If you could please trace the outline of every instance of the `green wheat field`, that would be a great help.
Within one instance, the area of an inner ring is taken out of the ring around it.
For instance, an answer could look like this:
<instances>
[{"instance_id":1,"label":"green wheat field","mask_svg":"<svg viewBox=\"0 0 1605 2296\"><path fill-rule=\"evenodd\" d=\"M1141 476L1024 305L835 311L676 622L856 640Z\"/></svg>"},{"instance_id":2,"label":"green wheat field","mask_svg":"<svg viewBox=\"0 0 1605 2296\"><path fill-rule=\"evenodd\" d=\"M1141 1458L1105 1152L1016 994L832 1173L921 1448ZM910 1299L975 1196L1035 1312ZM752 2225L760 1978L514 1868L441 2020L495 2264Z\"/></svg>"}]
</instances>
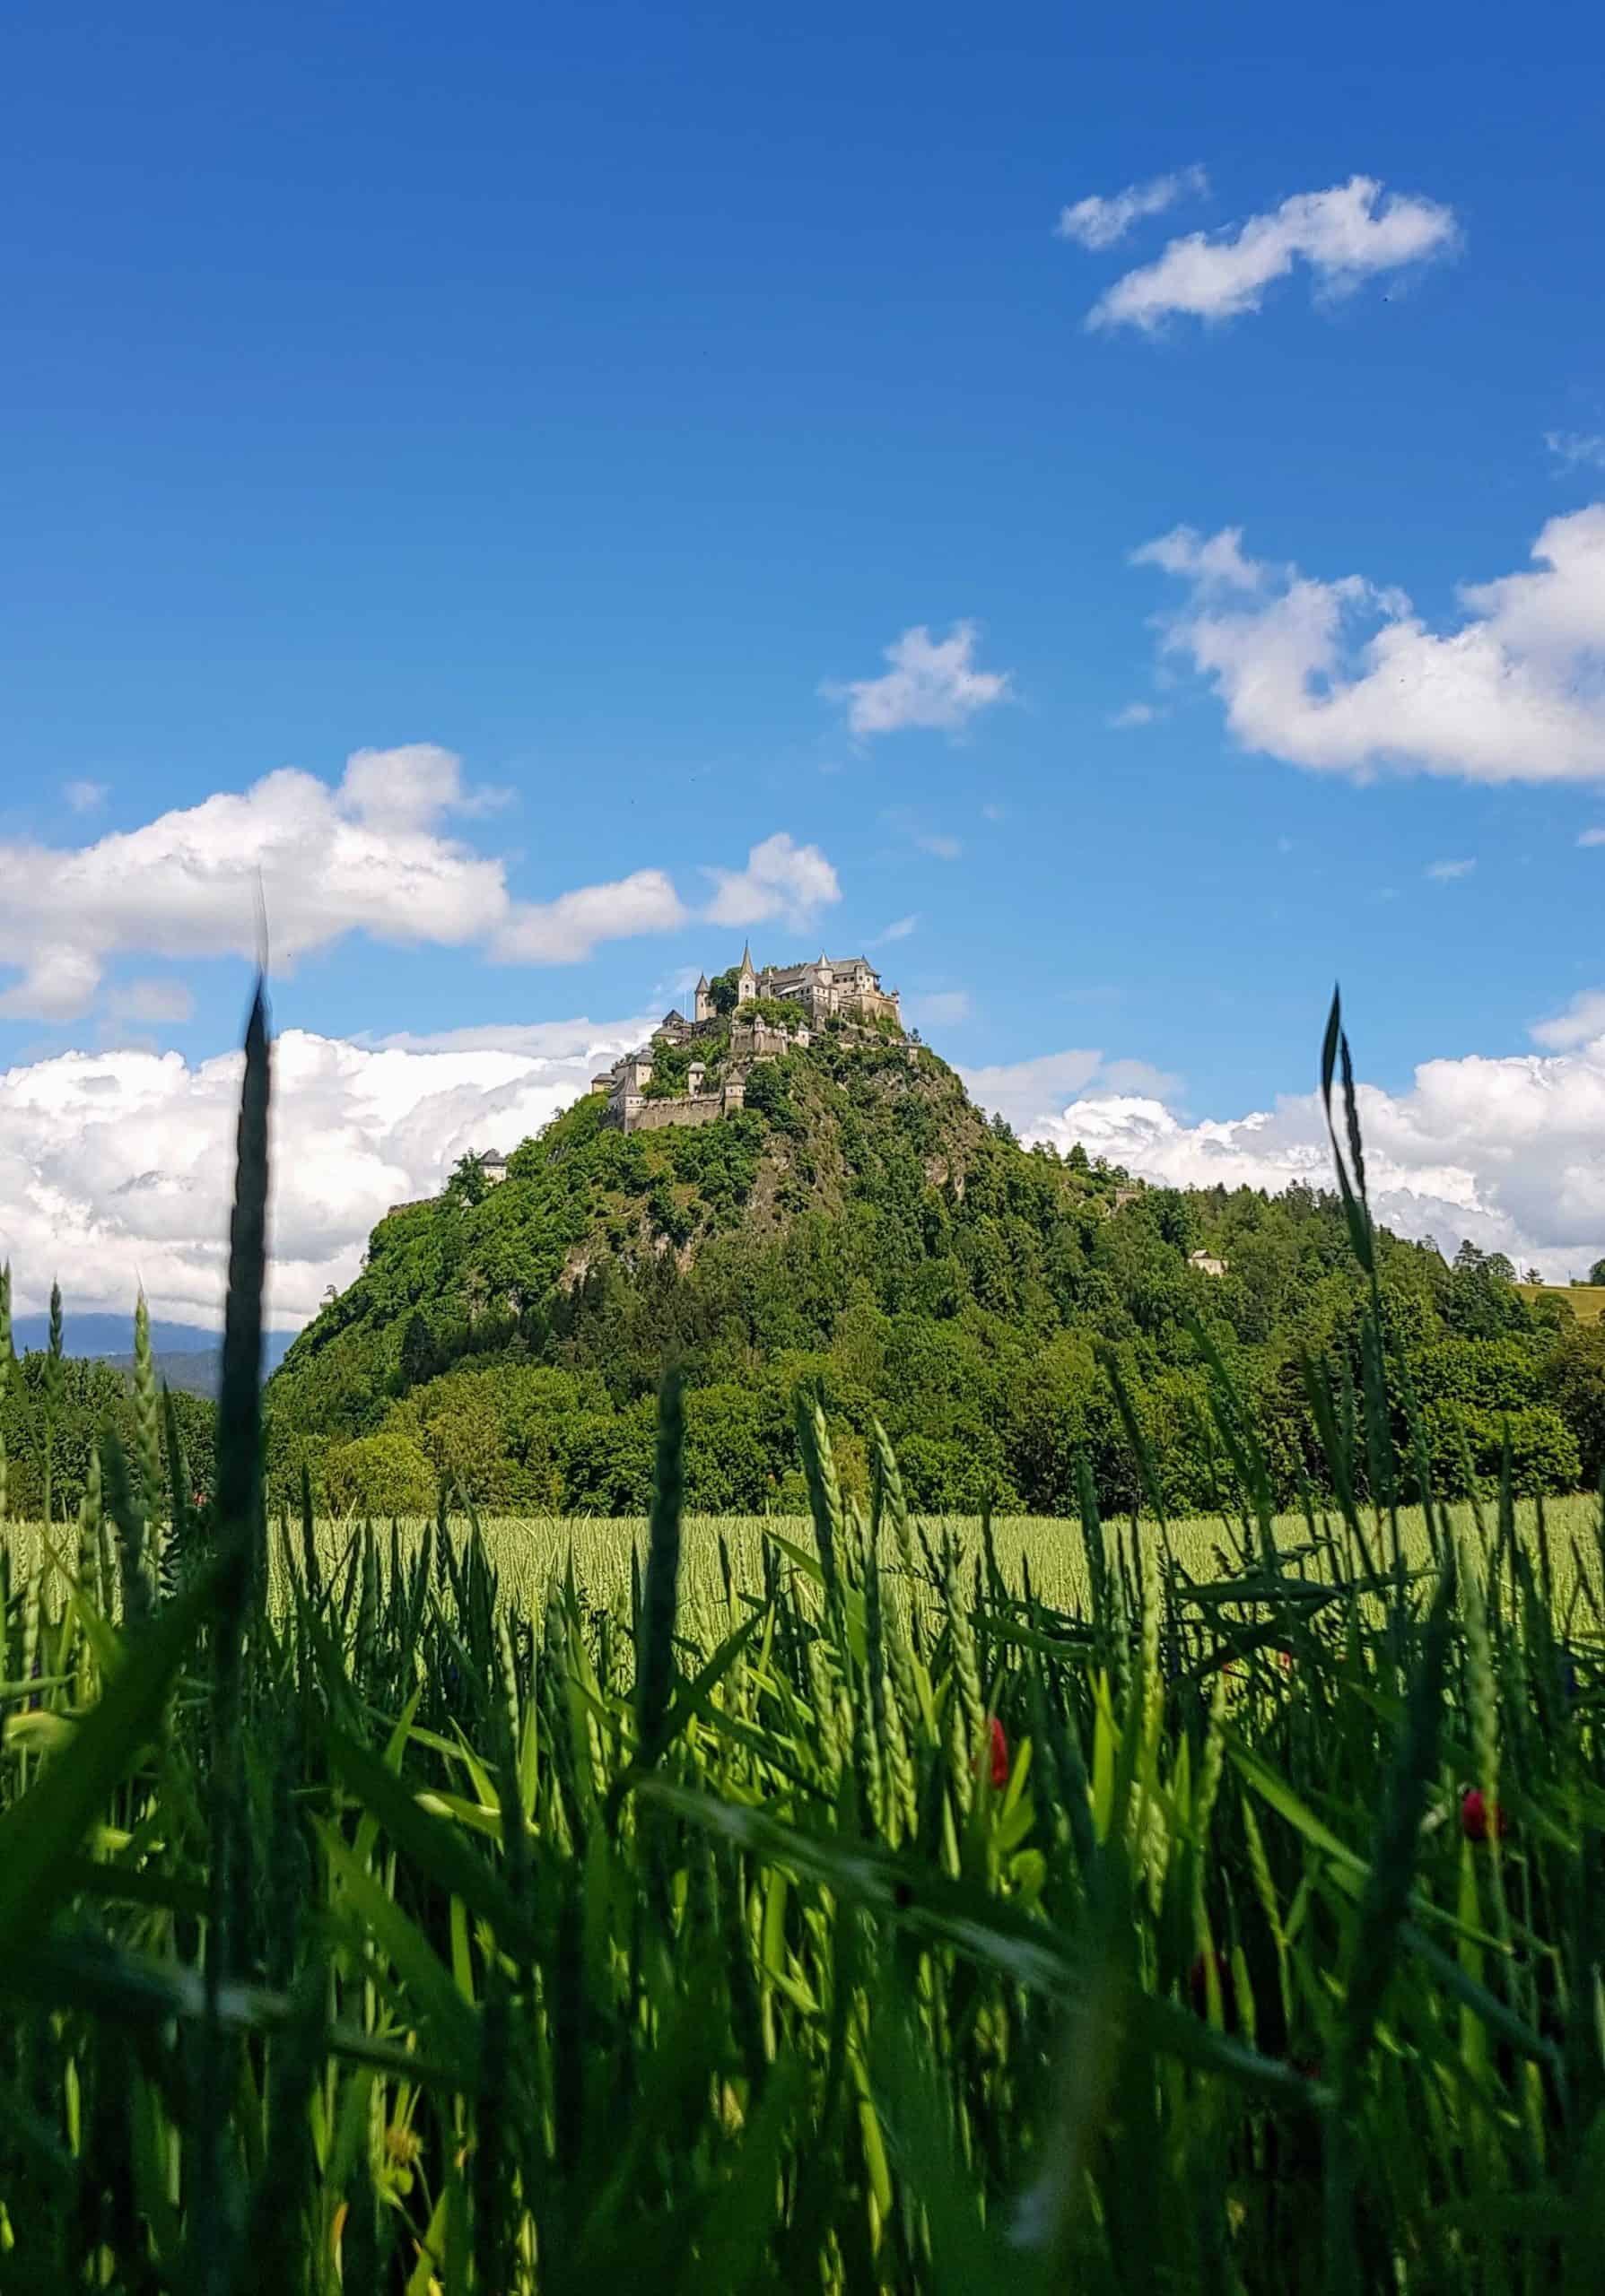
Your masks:
<instances>
[{"instance_id":1,"label":"green wheat field","mask_svg":"<svg viewBox=\"0 0 1605 2296\"><path fill-rule=\"evenodd\" d=\"M638 1571L649 1552L649 1518L483 1517L473 1524L503 1601L526 1616L543 1608L549 1588L571 1572L593 1605L610 1606L630 1587L632 1555ZM1058 1518L997 1517L987 1533L977 1518L912 1517L913 1536L934 1552L951 1542L962 1569L973 1569L990 1536L993 1561L1013 1597L1032 1592L1051 1608L1083 1613L1093 1595L1083 1526ZM681 1601L689 1616L724 1604L728 1580L741 1594L762 1594L768 1552L778 1551L790 1570L802 1554L816 1562L819 1550L811 1518L779 1516L709 1516L686 1513L681 1521ZM1513 1536L1529 1556L1548 1546L1552 1586L1565 1620L1576 1618L1598 1570L1599 1500L1589 1494L1514 1502ZM1229 1573L1243 1527L1215 1518L1195 1518L1162 1526L1157 1520L1102 1526L1102 1544L1112 1565L1123 1544L1157 1544L1188 1578L1208 1581ZM316 1518L314 1535L318 1577L334 1581L360 1560L365 1537L371 1535L387 1566L414 1566L435 1526L422 1517L366 1524L353 1517ZM1395 1522L1407 1568L1413 1572L1432 1565L1435 1534L1485 1544L1498 1517L1496 1496L1482 1509L1460 1501L1435 1509L1433 1527L1421 1506L1400 1507L1380 1535L1389 1557ZM1271 1532L1290 1571L1318 1579L1334 1555L1359 1566L1365 1557L1330 1509L1271 1517ZM304 1539L299 1520L271 1522L266 1543L268 1600L281 1615L292 1611L307 1582ZM13 1521L3 1526L13 1572L27 1576L47 1559L44 1525ZM898 1558L882 1535L882 1565L895 1570Z\"/></svg>"},{"instance_id":2,"label":"green wheat field","mask_svg":"<svg viewBox=\"0 0 1605 2296\"><path fill-rule=\"evenodd\" d=\"M556 2296L584 2291L1232 2292L1595 2292L1605 2280L1605 1518L1592 1498L1517 1509L1506 1474L1477 1507L1398 1509L1384 1375L1390 1344L1374 1284L1358 1417L1312 1371L1326 1491L1296 1517L1276 1517L1251 1422L1219 1374L1217 1426L1239 1489L1219 1522L1100 1524L1088 1475L1079 1523L915 1520L883 1437L865 1505L843 1494L818 1407L798 1402L807 1522L688 1518L679 1383L665 1380L648 1521L337 1523L266 1512L258 1379L270 1055L259 1006L248 1039L213 1517L190 1517L188 1475L144 1348L131 1456L108 1433L74 1523L7 1526L0 1549L0 2290ZM1370 1220L1340 1161L1354 1250L1369 1268Z\"/></svg>"}]
</instances>

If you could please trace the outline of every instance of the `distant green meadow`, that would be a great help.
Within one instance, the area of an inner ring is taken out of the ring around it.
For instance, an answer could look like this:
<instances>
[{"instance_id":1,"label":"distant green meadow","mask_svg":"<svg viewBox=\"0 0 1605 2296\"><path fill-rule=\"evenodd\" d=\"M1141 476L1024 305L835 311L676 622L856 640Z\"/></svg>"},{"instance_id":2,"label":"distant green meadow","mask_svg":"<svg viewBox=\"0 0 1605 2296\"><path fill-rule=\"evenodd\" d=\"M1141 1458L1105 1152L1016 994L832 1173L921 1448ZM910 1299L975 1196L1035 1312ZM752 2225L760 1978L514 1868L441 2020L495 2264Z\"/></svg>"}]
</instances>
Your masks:
<instances>
[{"instance_id":1,"label":"distant green meadow","mask_svg":"<svg viewBox=\"0 0 1605 2296\"><path fill-rule=\"evenodd\" d=\"M543 1516L477 1518L478 1533L502 1596L523 1611L542 1606L550 1586L570 1570L592 1601L605 1605L631 1586L631 1553L645 1559L647 1517ZM687 1602L726 1599L725 1566L736 1591L757 1595L764 1587L766 1547L789 1569L818 1556L813 1523L807 1517L686 1514L683 1526L683 1586ZM1272 1519L1277 1547L1290 1570L1311 1580L1392 1563L1394 1526L1407 1570L1425 1570L1434 1561L1425 1513L1420 1508L1400 1508L1395 1515L1362 1516L1356 1538L1333 1512L1281 1514ZM1060 1517L999 1516L990 1527L996 1561L1014 1594L1030 1592L1051 1610L1084 1616L1094 1599L1081 1524ZM1534 1558L1546 1544L1557 1604L1564 1614L1580 1591L1579 1569L1599 1579L1601 1500L1590 1493L1515 1503L1516 1541ZM1229 1577L1258 1543L1258 1532L1212 1516L1173 1522L1105 1523L1102 1534L1107 1552L1124 1549L1135 1563L1151 1542L1186 1578L1208 1582ZM278 1518L269 1529L269 1587L276 1604L305 1582L304 1542L300 1522ZM935 1555L952 1542L963 1569L973 1569L984 1546L979 1517L913 1517L912 1521ZM317 1518L316 1550L323 1579L336 1580L359 1550L364 1524L352 1515ZM1435 1510L1473 1550L1495 1539L1498 1509L1493 1498L1475 1508L1464 1502ZM370 1525L385 1555L394 1536L404 1562L411 1563L430 1525L427 1518L412 1517ZM10 1523L0 1527L25 1576L41 1552L42 1524ZM54 1546L63 1552L66 1528L57 1526ZM456 1535L468 1536L467 1523L457 1517Z\"/></svg>"}]
</instances>

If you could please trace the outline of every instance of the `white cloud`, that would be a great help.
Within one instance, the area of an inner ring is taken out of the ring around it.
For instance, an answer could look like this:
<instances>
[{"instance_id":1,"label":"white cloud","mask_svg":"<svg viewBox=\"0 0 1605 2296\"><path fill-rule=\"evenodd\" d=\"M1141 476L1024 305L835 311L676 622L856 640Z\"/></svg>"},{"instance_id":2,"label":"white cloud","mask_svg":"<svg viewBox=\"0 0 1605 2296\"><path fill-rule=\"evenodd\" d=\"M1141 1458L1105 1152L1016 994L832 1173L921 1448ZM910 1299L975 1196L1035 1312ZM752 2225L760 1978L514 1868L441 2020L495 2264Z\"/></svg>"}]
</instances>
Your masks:
<instances>
[{"instance_id":1,"label":"white cloud","mask_svg":"<svg viewBox=\"0 0 1605 2296\"><path fill-rule=\"evenodd\" d=\"M917 928L920 920L917 914L912 914L890 923L876 938L877 945L897 942L909 937Z\"/></svg>"},{"instance_id":2,"label":"white cloud","mask_svg":"<svg viewBox=\"0 0 1605 2296\"><path fill-rule=\"evenodd\" d=\"M1428 865L1425 873L1429 879L1442 883L1450 883L1463 879L1473 872L1477 865L1475 858L1441 859Z\"/></svg>"},{"instance_id":3,"label":"white cloud","mask_svg":"<svg viewBox=\"0 0 1605 2296\"><path fill-rule=\"evenodd\" d=\"M1110 730L1128 730L1147 726L1156 721L1161 714L1154 705L1140 701L1134 701L1109 716L1105 721Z\"/></svg>"},{"instance_id":4,"label":"white cloud","mask_svg":"<svg viewBox=\"0 0 1605 2296\"><path fill-rule=\"evenodd\" d=\"M21 1312L44 1306L53 1275L79 1311L130 1309L140 1283L160 1314L209 1322L221 1316L240 1063L233 1053L189 1066L176 1052L72 1053L0 1073L0 1257L12 1260ZM435 1193L456 1159L469 1149L511 1148L586 1090L598 1065L642 1039L650 1022L637 1019L611 1023L573 1021L362 1045L292 1030L275 1043L269 1318L283 1326L307 1319L329 1283L342 1287L354 1277L372 1225L392 1204Z\"/></svg>"},{"instance_id":5,"label":"white cloud","mask_svg":"<svg viewBox=\"0 0 1605 2296\"><path fill-rule=\"evenodd\" d=\"M1211 239L1199 231L1172 241L1154 263L1123 275L1095 305L1086 324L1093 330L1130 324L1150 333L1176 313L1217 322L1259 309L1266 289L1303 261L1327 296L1350 291L1366 277L1442 255L1454 244L1457 234L1452 211L1427 199L1383 193L1378 180L1356 175L1345 184L1287 198L1274 211L1252 217L1231 237Z\"/></svg>"},{"instance_id":6,"label":"white cloud","mask_svg":"<svg viewBox=\"0 0 1605 2296\"><path fill-rule=\"evenodd\" d=\"M127 1310L141 1282L158 1314L210 1323L221 1311L240 1062L233 1053L190 1065L176 1052L66 1053L0 1073L0 1255L13 1263L19 1313L42 1309L57 1274L71 1309ZM602 1062L643 1039L651 1020L639 1015L610 1022L577 1019L355 1042L291 1031L276 1042L270 1320L289 1326L312 1314L325 1288L353 1278L371 1226L391 1204L433 1193L466 1150L513 1146L583 1091ZM1535 1028L1539 1055L1426 1062L1401 1094L1359 1090L1377 1215L1405 1234L1433 1234L1451 1252L1463 1234L1558 1277L1582 1270L1605 1249L1605 988ZM1280 1188L1295 1178L1329 1185L1330 1153L1315 1096L1289 1098L1242 1118L1186 1122L1164 1104L1174 1080L1092 1050L1066 1050L1032 1061L969 1070L965 1081L981 1106L1002 1112L1025 1137L1085 1146L1162 1182ZM959 991L929 1000L933 1025L963 1018Z\"/></svg>"},{"instance_id":7,"label":"white cloud","mask_svg":"<svg viewBox=\"0 0 1605 2296\"><path fill-rule=\"evenodd\" d=\"M714 868L708 871L718 887L704 913L709 921L727 926L744 926L780 918L799 926L820 907L840 901L842 892L834 868L816 845L798 846L786 832L778 832L751 848L746 869L737 873Z\"/></svg>"},{"instance_id":8,"label":"white cloud","mask_svg":"<svg viewBox=\"0 0 1605 2296\"><path fill-rule=\"evenodd\" d=\"M92 1007L110 959L122 952L189 959L257 953L258 899L266 911L271 963L277 969L359 930L387 943L477 948L495 961L548 964L580 961L603 941L676 929L688 916L667 874L645 867L613 883L580 887L543 903L513 899L502 859L483 857L448 832L450 817L482 813L504 802L506 793L467 788L457 756L431 744L354 752L336 786L294 768L273 772L240 794L222 793L77 848L0 841L0 970L20 970L23 978L0 991L0 1017L71 1021ZM772 896L835 898L834 874L813 847L796 851L783 837L755 848L739 883L769 867Z\"/></svg>"},{"instance_id":9,"label":"white cloud","mask_svg":"<svg viewBox=\"0 0 1605 2296\"><path fill-rule=\"evenodd\" d=\"M1580 848L1589 848L1605 846L1605 827L1594 827L1581 832L1576 842Z\"/></svg>"},{"instance_id":10,"label":"white cloud","mask_svg":"<svg viewBox=\"0 0 1605 2296\"><path fill-rule=\"evenodd\" d=\"M490 943L490 953L504 961L560 963L582 960L602 941L674 930L686 921L687 914L669 878L661 870L649 867L614 883L577 889L544 904L512 902Z\"/></svg>"},{"instance_id":11,"label":"white cloud","mask_svg":"<svg viewBox=\"0 0 1605 2296\"><path fill-rule=\"evenodd\" d=\"M1089 196L1061 210L1055 235L1074 240L1086 249L1098 251L1116 244L1138 221L1163 213L1185 196L1200 196L1208 192L1208 176L1201 164L1136 183L1110 196Z\"/></svg>"},{"instance_id":12,"label":"white cloud","mask_svg":"<svg viewBox=\"0 0 1605 2296\"><path fill-rule=\"evenodd\" d=\"M1403 593L1353 574L1326 582L1244 558L1235 527L1205 540L1183 526L1132 553L1135 562L1156 565L1191 584L1189 603L1167 627L1164 643L1213 682L1233 734L1243 746L1312 770L1370 774L1384 765L1482 781L1593 780L1605 774L1605 502L1546 522L1531 550L1534 570L1460 587L1461 624L1441 633L1429 628Z\"/></svg>"},{"instance_id":13,"label":"white cloud","mask_svg":"<svg viewBox=\"0 0 1605 2296\"><path fill-rule=\"evenodd\" d=\"M978 632L973 622L961 621L941 639L933 639L928 625L911 627L884 651L891 668L877 678L826 685L822 690L829 698L848 700L848 725L854 735L869 736L915 727L958 733L980 711L1009 695L1009 674L981 671L973 665Z\"/></svg>"},{"instance_id":14,"label":"white cloud","mask_svg":"<svg viewBox=\"0 0 1605 2296\"><path fill-rule=\"evenodd\" d=\"M1591 1264L1605 1243L1605 991L1597 991L1531 1032L1552 1053L1426 1061L1417 1068L1410 1088L1394 1094L1362 1083L1357 1093L1374 1210L1383 1223L1409 1237L1433 1237L1451 1255L1463 1237L1560 1280ZM1074 1142L1152 1180L1177 1186L1280 1189L1298 1179L1319 1187L1334 1185L1324 1118L1316 1094L1279 1098L1273 1108L1234 1118L1185 1121L1153 1092L1083 1089L1052 1116L1022 1122L1022 1132L1068 1150Z\"/></svg>"},{"instance_id":15,"label":"white cloud","mask_svg":"<svg viewBox=\"0 0 1605 2296\"><path fill-rule=\"evenodd\" d=\"M1111 1093L1144 1092L1162 1100L1176 1089L1177 1080L1138 1060L1107 1061L1101 1049L1069 1048L1013 1063L964 1068L961 1073L971 1097L988 1113L1001 1113L1022 1136L1050 1138L1066 1099L1080 1095L1095 1082Z\"/></svg>"},{"instance_id":16,"label":"white cloud","mask_svg":"<svg viewBox=\"0 0 1605 2296\"><path fill-rule=\"evenodd\" d=\"M1545 433L1545 444L1565 470L1583 466L1605 470L1605 434L1586 434L1550 430Z\"/></svg>"},{"instance_id":17,"label":"white cloud","mask_svg":"<svg viewBox=\"0 0 1605 2296\"><path fill-rule=\"evenodd\" d=\"M1571 1050L1588 1044L1597 1038L1605 1037L1605 988L1580 991L1562 1012L1538 1022L1531 1031L1535 1040L1552 1050Z\"/></svg>"},{"instance_id":18,"label":"white cloud","mask_svg":"<svg viewBox=\"0 0 1605 2296\"><path fill-rule=\"evenodd\" d=\"M1131 552L1130 562L1136 565L1153 565L1176 577L1191 580L1206 595L1232 590L1255 591L1262 587L1269 570L1243 555L1241 527L1226 528L1211 537L1202 537L1191 526L1181 526Z\"/></svg>"},{"instance_id":19,"label":"white cloud","mask_svg":"<svg viewBox=\"0 0 1605 2296\"><path fill-rule=\"evenodd\" d=\"M63 794L68 805L74 813L86 813L97 810L104 803L109 792L107 784L85 779L73 779L65 784Z\"/></svg>"}]
</instances>

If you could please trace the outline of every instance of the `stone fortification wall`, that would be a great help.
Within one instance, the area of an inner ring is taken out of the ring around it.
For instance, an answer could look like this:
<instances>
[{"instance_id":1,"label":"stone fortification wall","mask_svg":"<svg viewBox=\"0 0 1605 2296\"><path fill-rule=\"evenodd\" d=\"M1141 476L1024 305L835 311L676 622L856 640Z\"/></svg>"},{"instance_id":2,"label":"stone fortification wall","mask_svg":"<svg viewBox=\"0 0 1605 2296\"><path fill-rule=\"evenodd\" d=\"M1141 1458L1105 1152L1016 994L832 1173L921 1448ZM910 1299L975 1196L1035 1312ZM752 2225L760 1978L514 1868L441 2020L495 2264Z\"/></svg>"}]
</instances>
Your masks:
<instances>
[{"instance_id":1,"label":"stone fortification wall","mask_svg":"<svg viewBox=\"0 0 1605 2296\"><path fill-rule=\"evenodd\" d=\"M799 1027L793 1034L768 1022L755 1020L749 1022L737 1021L732 1026L730 1046L732 1058L746 1060L781 1057L795 1046L806 1047L812 1041L807 1027Z\"/></svg>"},{"instance_id":2,"label":"stone fortification wall","mask_svg":"<svg viewBox=\"0 0 1605 2296\"><path fill-rule=\"evenodd\" d=\"M717 1119L723 1111L722 1095L714 1094L652 1100L642 1099L637 1105L625 1107L626 1130L665 1128L676 1125L698 1125Z\"/></svg>"},{"instance_id":3,"label":"stone fortification wall","mask_svg":"<svg viewBox=\"0 0 1605 2296\"><path fill-rule=\"evenodd\" d=\"M719 1092L658 1099L630 1098L624 1103L623 1122L625 1132L706 1124L745 1104L744 1085L734 1080Z\"/></svg>"}]
</instances>

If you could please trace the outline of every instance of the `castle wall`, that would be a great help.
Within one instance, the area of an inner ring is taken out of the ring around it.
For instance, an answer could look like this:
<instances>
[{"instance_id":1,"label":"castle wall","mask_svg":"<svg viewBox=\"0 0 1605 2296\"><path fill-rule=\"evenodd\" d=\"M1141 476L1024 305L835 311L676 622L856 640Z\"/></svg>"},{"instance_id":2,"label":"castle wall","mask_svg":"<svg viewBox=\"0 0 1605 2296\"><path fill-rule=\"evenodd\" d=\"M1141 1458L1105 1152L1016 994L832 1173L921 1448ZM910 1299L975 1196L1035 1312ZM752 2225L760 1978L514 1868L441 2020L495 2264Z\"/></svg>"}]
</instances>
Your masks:
<instances>
[{"instance_id":1,"label":"castle wall","mask_svg":"<svg viewBox=\"0 0 1605 2296\"><path fill-rule=\"evenodd\" d=\"M626 1101L624 1112L624 1127L626 1132L700 1125L715 1120L726 1112L726 1094L721 1092L703 1095Z\"/></svg>"},{"instance_id":2,"label":"castle wall","mask_svg":"<svg viewBox=\"0 0 1605 2296\"><path fill-rule=\"evenodd\" d=\"M756 1020L750 1022L738 1022L732 1028L730 1045L732 1058L747 1059L781 1057L795 1046L807 1047L811 1040L807 1027L799 1028L794 1035L770 1022Z\"/></svg>"}]
</instances>

